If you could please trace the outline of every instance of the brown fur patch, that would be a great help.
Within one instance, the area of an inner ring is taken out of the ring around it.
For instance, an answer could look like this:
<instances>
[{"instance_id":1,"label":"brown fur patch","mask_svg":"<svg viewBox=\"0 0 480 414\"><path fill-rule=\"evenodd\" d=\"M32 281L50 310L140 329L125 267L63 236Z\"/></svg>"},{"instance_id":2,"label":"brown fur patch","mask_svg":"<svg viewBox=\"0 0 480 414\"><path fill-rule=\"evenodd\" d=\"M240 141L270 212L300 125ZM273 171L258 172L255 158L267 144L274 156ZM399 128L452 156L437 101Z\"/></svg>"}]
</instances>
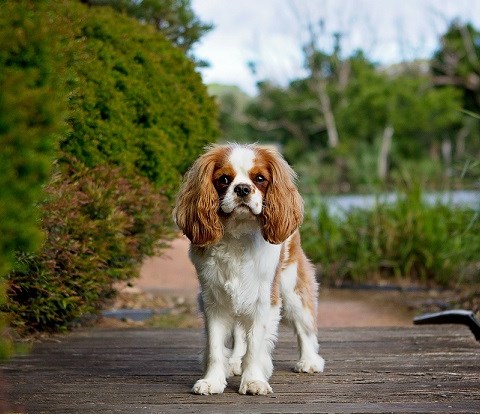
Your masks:
<instances>
[{"instance_id":1,"label":"brown fur patch","mask_svg":"<svg viewBox=\"0 0 480 414\"><path fill-rule=\"evenodd\" d=\"M232 148L224 146L213 146L204 154L197 159L191 168L184 177L184 181L178 195L174 214L175 220L178 226L195 246L205 246L216 242L223 237L223 226L218 215L219 203L219 199L218 194L213 182L213 178L214 172L224 164Z\"/></svg>"},{"instance_id":2,"label":"brown fur patch","mask_svg":"<svg viewBox=\"0 0 480 414\"><path fill-rule=\"evenodd\" d=\"M301 241L299 232L297 231L292 237L290 241L288 254L287 265L297 262L297 280L295 288L295 291L301 298L303 306L316 318L316 308L318 292L318 285L315 278L315 270L303 251L301 247Z\"/></svg>"},{"instance_id":3,"label":"brown fur patch","mask_svg":"<svg viewBox=\"0 0 480 414\"><path fill-rule=\"evenodd\" d=\"M259 171L264 171L268 182L264 196L264 207L259 219L262 226L262 232L265 239L272 244L278 244L282 243L293 233L297 230L303 219L303 202L295 185L295 179L296 175L289 165L277 151L263 147L255 147L256 157L254 162Z\"/></svg>"},{"instance_id":4,"label":"brown fur patch","mask_svg":"<svg viewBox=\"0 0 480 414\"><path fill-rule=\"evenodd\" d=\"M280 286L281 274L285 267L285 255L286 249L284 244L281 249L279 261L276 270L274 278L271 289L271 306L276 306L280 304L280 300L281 296L280 291Z\"/></svg>"}]
</instances>

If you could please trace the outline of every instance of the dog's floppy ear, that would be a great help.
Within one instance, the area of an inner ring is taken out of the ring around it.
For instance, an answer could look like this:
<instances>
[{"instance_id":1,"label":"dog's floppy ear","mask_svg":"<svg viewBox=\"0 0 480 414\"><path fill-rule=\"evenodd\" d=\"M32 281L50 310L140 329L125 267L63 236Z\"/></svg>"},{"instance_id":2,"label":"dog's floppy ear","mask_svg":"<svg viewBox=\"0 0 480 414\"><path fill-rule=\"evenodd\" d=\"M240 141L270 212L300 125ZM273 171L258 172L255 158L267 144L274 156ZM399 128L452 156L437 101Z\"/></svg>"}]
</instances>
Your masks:
<instances>
[{"instance_id":1,"label":"dog's floppy ear","mask_svg":"<svg viewBox=\"0 0 480 414\"><path fill-rule=\"evenodd\" d=\"M174 214L175 221L178 226L190 240L194 245L203 246L215 243L221 239L223 235L223 226L218 215L219 207L219 200L218 195L212 181L213 172L218 158L221 154L221 149L217 147L213 147L197 159L191 168L186 174L177 198Z\"/></svg>"},{"instance_id":2,"label":"dog's floppy ear","mask_svg":"<svg viewBox=\"0 0 480 414\"><path fill-rule=\"evenodd\" d=\"M295 184L296 175L289 165L277 151L266 149L262 149L262 158L266 159L271 176L270 182L265 195L264 206L262 213L260 217L263 237L269 242L273 244L278 244L282 243L292 234L298 229L303 220L303 201L299 193Z\"/></svg>"}]
</instances>

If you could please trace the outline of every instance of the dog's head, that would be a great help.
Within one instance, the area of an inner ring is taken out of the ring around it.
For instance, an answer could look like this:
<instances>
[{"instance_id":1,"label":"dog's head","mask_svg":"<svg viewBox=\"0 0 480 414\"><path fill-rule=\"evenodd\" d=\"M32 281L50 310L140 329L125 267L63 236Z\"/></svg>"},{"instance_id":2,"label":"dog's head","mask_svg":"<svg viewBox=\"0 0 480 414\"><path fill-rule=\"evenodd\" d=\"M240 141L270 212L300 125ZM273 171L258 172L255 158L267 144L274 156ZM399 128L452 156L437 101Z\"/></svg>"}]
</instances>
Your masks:
<instances>
[{"instance_id":1,"label":"dog's head","mask_svg":"<svg viewBox=\"0 0 480 414\"><path fill-rule=\"evenodd\" d=\"M174 215L176 223L194 245L204 246L218 242L224 235L224 223L228 220L242 220L255 218L258 222L265 240L273 244L283 243L298 227L303 219L303 203L295 185L295 174L288 164L276 150L255 145L246 145L233 144L212 146L201 156L196 161L186 175L177 199Z\"/></svg>"}]
</instances>

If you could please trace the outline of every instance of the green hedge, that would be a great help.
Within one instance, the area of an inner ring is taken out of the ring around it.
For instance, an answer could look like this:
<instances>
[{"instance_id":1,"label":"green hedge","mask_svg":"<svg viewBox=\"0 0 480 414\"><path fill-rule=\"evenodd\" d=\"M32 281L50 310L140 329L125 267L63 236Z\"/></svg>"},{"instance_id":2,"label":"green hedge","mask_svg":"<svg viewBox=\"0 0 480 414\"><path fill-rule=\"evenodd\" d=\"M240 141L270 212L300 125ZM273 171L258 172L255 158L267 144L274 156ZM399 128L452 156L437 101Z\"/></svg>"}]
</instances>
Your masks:
<instances>
[{"instance_id":1,"label":"green hedge","mask_svg":"<svg viewBox=\"0 0 480 414\"><path fill-rule=\"evenodd\" d=\"M36 205L42 197L42 186L49 176L59 134L62 127L62 114L65 108L66 100L59 91L60 84L58 76L55 72L58 68L52 55L55 40L28 2L1 2L0 19L0 234L0 276L5 275L13 266L14 251L19 249L34 250L40 246L43 237L38 225L39 214Z\"/></svg>"},{"instance_id":2,"label":"green hedge","mask_svg":"<svg viewBox=\"0 0 480 414\"><path fill-rule=\"evenodd\" d=\"M216 108L190 61L151 27L106 8L90 8L77 1L58 1L2 2L1 14L7 26L1 37L4 46L11 46L19 63L15 77L10 76L8 62L16 60L2 55L0 73L9 75L1 77L8 99L2 97L2 109L17 101L18 105L2 119L1 131L16 127L15 140L8 163L18 158L19 168L0 184L0 193L8 195L16 190L16 199L9 197L8 202L13 219L8 222L14 236L3 238L7 244L3 250L11 262L13 250L17 251L18 266L8 276L8 302L1 308L9 315L12 325L24 332L43 330L54 331L66 329L85 315L97 311L111 294L114 282L136 276L143 257L154 254L159 242L166 239L171 231L171 199L177 188L183 173L206 144L216 137ZM66 117L68 127L59 140L55 173L43 191L38 186L48 178L57 135ZM38 253L32 252L41 239L39 226L45 233L45 243ZM18 45L9 42L13 24L19 37ZM29 191L25 177L30 177L35 185ZM43 65L38 71L30 61ZM13 169L3 163L0 168Z\"/></svg>"},{"instance_id":3,"label":"green hedge","mask_svg":"<svg viewBox=\"0 0 480 414\"><path fill-rule=\"evenodd\" d=\"M61 145L63 149L91 167L108 162L121 166L126 173L143 175L171 196L175 193L182 175L204 146L217 136L216 109L213 99L209 97L193 64L180 49L175 48L150 25L143 25L131 18L119 14L108 8L88 8L68 2L61 2L55 9L64 15L77 41L75 53L68 56L67 65L72 69L69 80L71 111L69 121L73 128Z\"/></svg>"},{"instance_id":4,"label":"green hedge","mask_svg":"<svg viewBox=\"0 0 480 414\"><path fill-rule=\"evenodd\" d=\"M47 199L42 206L42 223L47 236L46 244L39 254L20 253L18 270L10 274L9 311L12 316L12 324L23 331L56 331L66 329L86 314L94 314L113 293L112 284L120 280L126 280L135 276L144 256L154 254L161 238L168 236L170 206L165 196L159 195L145 177L125 178L119 168L105 167L85 168L79 163L72 162L74 169L56 173L46 188Z\"/></svg>"},{"instance_id":5,"label":"green hedge","mask_svg":"<svg viewBox=\"0 0 480 414\"><path fill-rule=\"evenodd\" d=\"M43 197L42 185L48 180L59 134L62 132L62 117L67 101L61 93L61 83L58 76L59 69L52 53L56 45L56 40L35 13L30 2L21 1L13 2L0 2L0 307L5 303L5 277L14 265L14 252L19 249L33 251L41 246L43 235L39 225L39 212L36 205ZM12 350L12 343L5 336L5 322L0 313L0 358L8 356Z\"/></svg>"}]
</instances>

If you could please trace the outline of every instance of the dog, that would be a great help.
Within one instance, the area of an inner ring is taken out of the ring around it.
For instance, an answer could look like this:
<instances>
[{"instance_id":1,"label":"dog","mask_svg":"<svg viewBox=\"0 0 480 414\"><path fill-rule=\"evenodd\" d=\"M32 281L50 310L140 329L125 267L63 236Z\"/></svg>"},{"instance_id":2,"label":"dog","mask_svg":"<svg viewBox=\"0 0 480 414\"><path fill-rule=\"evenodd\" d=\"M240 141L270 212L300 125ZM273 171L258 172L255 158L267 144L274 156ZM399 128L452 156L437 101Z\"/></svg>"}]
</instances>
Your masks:
<instances>
[{"instance_id":1,"label":"dog","mask_svg":"<svg viewBox=\"0 0 480 414\"><path fill-rule=\"evenodd\" d=\"M201 287L201 297L206 329L205 375L194 384L192 392L196 394L215 394L224 392L229 376L241 375L239 394L265 395L273 392L268 382L273 372L272 353L281 316L293 327L297 337L300 357L294 369L297 372L314 373L323 371L325 361L318 353L319 346L316 333L317 297L318 288L313 268L301 248L299 227L303 219L303 201L295 185L296 174L276 149L256 145L227 144L212 146L197 159L186 174L178 195L174 212L174 220L191 242L189 256L196 269ZM225 343L229 337L233 338L233 349L227 349Z\"/></svg>"}]
</instances>

